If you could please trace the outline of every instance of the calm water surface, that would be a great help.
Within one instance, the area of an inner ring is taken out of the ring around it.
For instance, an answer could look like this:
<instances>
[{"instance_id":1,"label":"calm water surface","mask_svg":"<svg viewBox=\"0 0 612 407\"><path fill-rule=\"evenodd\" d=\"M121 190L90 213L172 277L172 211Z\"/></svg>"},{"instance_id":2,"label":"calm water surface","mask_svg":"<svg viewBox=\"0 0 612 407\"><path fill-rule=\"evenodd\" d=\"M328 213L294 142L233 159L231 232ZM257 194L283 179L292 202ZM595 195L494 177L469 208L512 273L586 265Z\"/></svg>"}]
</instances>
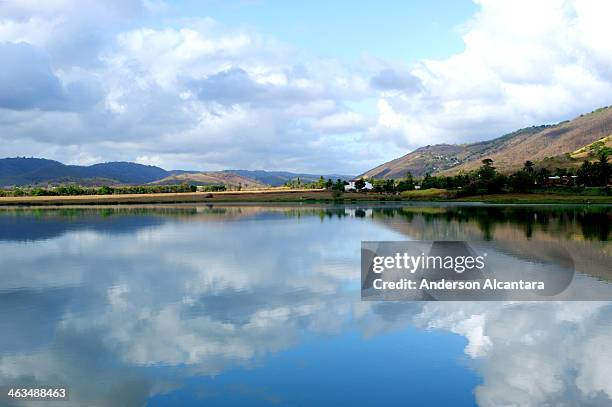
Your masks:
<instances>
[{"instance_id":1,"label":"calm water surface","mask_svg":"<svg viewBox=\"0 0 612 407\"><path fill-rule=\"evenodd\" d=\"M607 287L612 279L612 207L440 205L314 206L188 206L38 209L0 209L0 385L69 385L71 400L56 405L93 406L240 405L381 405L385 403L413 405L493 406L498 405L611 405L612 391L612 302L363 302L359 299L361 240L483 240L516 242L504 248L505 254L524 262L537 255L528 250L536 242L553 242L572 252L578 276L596 287ZM35 406L56 404L48 402L31 402Z\"/></svg>"}]
</instances>

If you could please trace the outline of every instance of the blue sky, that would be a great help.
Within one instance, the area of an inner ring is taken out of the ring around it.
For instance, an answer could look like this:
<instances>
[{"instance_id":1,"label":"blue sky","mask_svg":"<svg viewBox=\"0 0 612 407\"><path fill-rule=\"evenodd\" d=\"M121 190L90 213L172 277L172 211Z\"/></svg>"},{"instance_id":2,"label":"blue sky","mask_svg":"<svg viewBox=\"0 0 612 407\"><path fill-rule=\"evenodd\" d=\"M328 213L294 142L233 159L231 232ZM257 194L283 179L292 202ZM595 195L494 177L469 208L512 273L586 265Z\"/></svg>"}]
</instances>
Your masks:
<instances>
[{"instance_id":1,"label":"blue sky","mask_svg":"<svg viewBox=\"0 0 612 407\"><path fill-rule=\"evenodd\" d=\"M490 139L525 126L558 122L612 103L612 29L606 17L612 14L612 3L560 0L498 2L491 0L429 2L378 1L374 2L193 1L135 0L21 0L0 2L0 135L0 156L37 156L78 164L122 160L158 165L168 169L220 170L230 168L284 170L304 172L357 174L427 144L469 142Z\"/></svg>"},{"instance_id":2,"label":"blue sky","mask_svg":"<svg viewBox=\"0 0 612 407\"><path fill-rule=\"evenodd\" d=\"M475 4L470 1L460 1L444 0L435 2L419 1L357 2L353 1L315 1L301 2L256 0L236 2L190 0L173 2L171 14L177 17L192 16L203 17L210 16L222 23L231 26L250 26L302 49L321 55L354 59L365 53L406 63L412 63L422 58L442 58L463 50L463 43L460 36L460 27L476 10Z\"/></svg>"}]
</instances>

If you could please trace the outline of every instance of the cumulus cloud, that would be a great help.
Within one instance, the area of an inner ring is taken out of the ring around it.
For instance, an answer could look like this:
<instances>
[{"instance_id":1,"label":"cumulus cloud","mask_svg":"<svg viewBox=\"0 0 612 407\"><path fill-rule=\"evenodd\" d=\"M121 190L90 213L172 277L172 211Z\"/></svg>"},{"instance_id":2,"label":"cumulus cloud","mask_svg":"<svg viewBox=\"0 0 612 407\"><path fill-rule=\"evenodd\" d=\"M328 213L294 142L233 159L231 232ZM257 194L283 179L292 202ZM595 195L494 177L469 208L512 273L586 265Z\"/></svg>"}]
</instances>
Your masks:
<instances>
[{"instance_id":1,"label":"cumulus cloud","mask_svg":"<svg viewBox=\"0 0 612 407\"><path fill-rule=\"evenodd\" d=\"M371 136L393 132L402 136L398 141L409 147L416 147L434 142L456 142L489 138L525 126L560 121L609 104L612 87L612 64L610 43L602 40L612 35L611 27L603 16L610 13L610 4L603 2L576 1L506 2L478 0L479 11L464 27L464 51L445 59L419 61L405 74L417 77L421 85L419 92L410 91L382 94L379 106L379 125L370 131ZM396 81L390 79L381 82L391 85Z\"/></svg>"},{"instance_id":2,"label":"cumulus cloud","mask_svg":"<svg viewBox=\"0 0 612 407\"><path fill-rule=\"evenodd\" d=\"M55 68L68 69L76 66L91 68L99 64L98 54L116 35L117 31L131 27L135 20L146 16L147 8L141 0L113 0L102 2L87 0L76 2L72 0L54 0L46 1L32 0L18 1L11 0L2 2L0 9L0 41L13 42L17 41L26 42L45 50L52 58Z\"/></svg>"},{"instance_id":3,"label":"cumulus cloud","mask_svg":"<svg viewBox=\"0 0 612 407\"><path fill-rule=\"evenodd\" d=\"M306 102L322 98L322 90L309 85L307 81L296 80L292 84L285 74L275 74L258 78L253 78L244 69L236 67L213 74L203 79L191 81L189 88L196 93L197 97L202 100L213 101L217 103L230 105L235 104L247 104L251 107L257 108L287 105Z\"/></svg>"},{"instance_id":4,"label":"cumulus cloud","mask_svg":"<svg viewBox=\"0 0 612 407\"><path fill-rule=\"evenodd\" d=\"M120 383L140 383L125 388L127 400L146 398L169 389L172 383L147 377L144 368L154 366L173 366L175 382L194 375L217 375L232 366L251 366L261 356L286 349L297 342L304 331L333 334L346 326L349 311L348 294L338 291L351 277L348 269L339 270L335 265L346 264L342 258L345 239L313 238L320 232L320 220L312 213L299 238L309 236L307 245L288 245L282 252L276 249L293 234L281 221L264 232L270 243L267 249L252 245L252 240L261 239L261 230L250 218L263 214L259 208L229 208L219 211L204 208L184 219L154 215L120 216L120 222L83 214L88 221L76 225L54 217L44 219L26 240L37 239L37 253L26 253L27 245L5 241L0 247L3 261L0 303L8 312L0 315L0 326L13 330L0 343L6 346L0 354L0 382L70 383L72 404L81 405L91 398L96 400L95 405L117 405L117 396L111 390ZM291 266L306 249L307 268L317 272L303 274L303 268ZM13 318L34 309L45 309L33 325L32 318ZM244 257L215 255L230 244ZM265 211L266 216L286 218L287 212ZM210 228L210 234L201 235L202 221ZM355 222L349 229L358 231L364 224ZM168 280L166 270L175 270L174 278ZM44 263L44 273L29 273L24 270L40 270ZM333 223L327 222L329 230L338 230ZM9 227L13 222L7 218L2 222ZM237 231L246 239L236 241ZM101 359L114 363L98 365ZM95 250L102 245L109 250ZM75 351L86 346L86 351Z\"/></svg>"},{"instance_id":5,"label":"cumulus cloud","mask_svg":"<svg viewBox=\"0 0 612 407\"><path fill-rule=\"evenodd\" d=\"M337 157L339 152L349 153L357 148L340 135L348 130L362 131L368 124L346 109L345 102L361 98L367 94L367 78L338 60L305 56L285 44L254 31L223 26L209 18L181 21L178 27L159 28L137 27L133 17L146 13L149 7L126 6L110 3L104 6L78 7L80 11L68 10L70 2L63 2L55 7L14 6L0 15L0 38L13 47L18 43L37 51L42 62L31 72L23 66L36 58L26 56L13 62L5 75L14 85L1 94L0 126L5 140L1 155L35 155L84 164L95 159L142 161L142 157L155 157L154 162L166 168L221 169L233 167L320 171L360 171L352 160ZM108 28L90 20L95 9L108 24ZM83 47L85 62L75 59L71 51ZM340 125L333 116L343 112L351 122ZM36 36L36 24L46 31L44 36ZM88 37L96 44L78 43ZM67 45L60 49L55 42Z\"/></svg>"},{"instance_id":6,"label":"cumulus cloud","mask_svg":"<svg viewBox=\"0 0 612 407\"><path fill-rule=\"evenodd\" d=\"M337 134L340 133L346 133L360 130L368 126L369 120L356 112L348 111L349 112L335 113L321 118L314 123L313 127L320 132L333 133Z\"/></svg>"},{"instance_id":7,"label":"cumulus cloud","mask_svg":"<svg viewBox=\"0 0 612 407\"><path fill-rule=\"evenodd\" d=\"M40 50L26 43L0 43L0 57L3 62L3 68L0 72L0 108L19 110L37 109L48 110L82 110L91 106L98 96L93 86L82 82L63 83L52 71L48 57Z\"/></svg>"},{"instance_id":8,"label":"cumulus cloud","mask_svg":"<svg viewBox=\"0 0 612 407\"><path fill-rule=\"evenodd\" d=\"M60 81L53 73L50 68L48 59L30 45L25 43L12 44L0 44L0 54L5 65L0 74L0 107L12 109L24 109L38 107L45 107L53 104L53 102L62 99L62 89Z\"/></svg>"},{"instance_id":9,"label":"cumulus cloud","mask_svg":"<svg viewBox=\"0 0 612 407\"><path fill-rule=\"evenodd\" d=\"M373 87L384 91L393 90L399 90L407 92L416 91L420 88L420 82L418 78L407 72L398 72L392 69L384 69L375 76L372 77L370 82Z\"/></svg>"},{"instance_id":10,"label":"cumulus cloud","mask_svg":"<svg viewBox=\"0 0 612 407\"><path fill-rule=\"evenodd\" d=\"M610 355L602 345L612 334L608 327L612 310L610 302L528 303L505 303L463 302L459 303L428 303L417 306L397 306L387 303L374 304L370 313L364 312L360 317L363 329L371 335L392 330L402 329L406 324L413 324L424 329L441 329L464 336L469 341L464 353L474 362L472 366L484 380L475 389L476 403L483 407L504 405L523 406L553 405L558 406L607 406L612 398L610 374Z\"/></svg>"},{"instance_id":11,"label":"cumulus cloud","mask_svg":"<svg viewBox=\"0 0 612 407\"><path fill-rule=\"evenodd\" d=\"M410 66L371 57L353 62L310 54L250 28L225 26L208 17L167 21L162 18L168 9L163 3L149 1L73 2L64 0L52 2L5 2L0 12L0 55L8 67L0 77L0 129L3 139L0 155L37 155L72 162L89 162L94 159L135 161L138 157L156 157L155 162L167 168L220 169L234 167L358 173L419 146L439 142L460 142L490 138L523 126L559 121L610 103L612 68L609 25L604 16L609 15L608 4L600 2L548 0L537 3L478 1L479 10L463 27L464 51L443 59L421 60Z\"/></svg>"}]
</instances>

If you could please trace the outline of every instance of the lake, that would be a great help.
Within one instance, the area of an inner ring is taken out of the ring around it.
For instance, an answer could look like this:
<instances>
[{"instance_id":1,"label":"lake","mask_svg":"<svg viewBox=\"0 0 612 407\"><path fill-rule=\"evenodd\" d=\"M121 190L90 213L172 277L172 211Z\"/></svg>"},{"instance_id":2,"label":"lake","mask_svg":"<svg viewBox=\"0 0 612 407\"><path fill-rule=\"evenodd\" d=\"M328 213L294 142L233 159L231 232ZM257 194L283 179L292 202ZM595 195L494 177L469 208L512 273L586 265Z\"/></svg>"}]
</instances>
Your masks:
<instances>
[{"instance_id":1,"label":"lake","mask_svg":"<svg viewBox=\"0 0 612 407\"><path fill-rule=\"evenodd\" d=\"M34 402L30 405L118 406L223 405L379 405L388 404L473 406L512 405L611 405L612 389L612 303L602 301L532 302L470 302L362 301L360 297L360 241L435 240L476 240L513 243L504 247L505 256L526 263L536 260L530 249L540 243L553 244L571 252L578 277L594 290L608 290L612 276L612 206L492 206L473 204L378 204L343 205L172 205L168 206L0 209L0 386L69 386L69 402Z\"/></svg>"}]
</instances>

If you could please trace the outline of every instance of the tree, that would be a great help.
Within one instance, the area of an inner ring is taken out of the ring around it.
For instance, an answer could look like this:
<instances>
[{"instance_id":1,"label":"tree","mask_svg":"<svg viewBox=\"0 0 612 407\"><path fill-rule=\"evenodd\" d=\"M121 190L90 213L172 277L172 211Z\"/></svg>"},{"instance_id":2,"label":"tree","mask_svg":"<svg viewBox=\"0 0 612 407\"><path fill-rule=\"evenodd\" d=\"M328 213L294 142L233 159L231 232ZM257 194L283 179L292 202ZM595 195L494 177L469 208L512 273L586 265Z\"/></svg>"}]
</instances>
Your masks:
<instances>
[{"instance_id":1,"label":"tree","mask_svg":"<svg viewBox=\"0 0 612 407\"><path fill-rule=\"evenodd\" d=\"M101 187L100 187L98 191L98 194L103 195L108 195L113 194L114 190L113 188L105 185Z\"/></svg>"},{"instance_id":2,"label":"tree","mask_svg":"<svg viewBox=\"0 0 612 407\"><path fill-rule=\"evenodd\" d=\"M488 182L492 181L496 174L496 168L491 164L493 164L493 160L489 158L487 158L482 160L483 165L479 168L478 173L479 179L480 177L483 182Z\"/></svg>"},{"instance_id":3,"label":"tree","mask_svg":"<svg viewBox=\"0 0 612 407\"><path fill-rule=\"evenodd\" d=\"M385 180L382 180L372 179L373 191L379 193L383 192L384 190L384 188Z\"/></svg>"},{"instance_id":4,"label":"tree","mask_svg":"<svg viewBox=\"0 0 612 407\"><path fill-rule=\"evenodd\" d=\"M532 174L526 170L521 170L511 176L509 181L510 187L513 191L518 192L526 192L530 190L534 187L534 178Z\"/></svg>"},{"instance_id":5,"label":"tree","mask_svg":"<svg viewBox=\"0 0 612 407\"><path fill-rule=\"evenodd\" d=\"M325 180L324 180L323 176L320 176L319 180L317 181L316 186L318 188L325 188L326 184Z\"/></svg>"},{"instance_id":6,"label":"tree","mask_svg":"<svg viewBox=\"0 0 612 407\"><path fill-rule=\"evenodd\" d=\"M363 190L361 189L365 188L366 184L365 180L361 179L357 179L359 180L355 181L355 188L358 190Z\"/></svg>"},{"instance_id":7,"label":"tree","mask_svg":"<svg viewBox=\"0 0 612 407\"><path fill-rule=\"evenodd\" d=\"M577 171L577 180L579 184L587 186L593 186L595 183L594 176L595 170L593 164L586 160L585 160L581 166Z\"/></svg>"},{"instance_id":8,"label":"tree","mask_svg":"<svg viewBox=\"0 0 612 407\"><path fill-rule=\"evenodd\" d=\"M601 186L607 186L612 170L611 165L608 161L608 156L607 152L601 152L597 165L598 179L598 184Z\"/></svg>"},{"instance_id":9,"label":"tree","mask_svg":"<svg viewBox=\"0 0 612 407\"><path fill-rule=\"evenodd\" d=\"M477 171L477 173L478 177L485 178L492 178L492 175L494 175L495 169L492 164L493 164L493 160L489 158L487 158L482 160L482 164Z\"/></svg>"},{"instance_id":10,"label":"tree","mask_svg":"<svg viewBox=\"0 0 612 407\"><path fill-rule=\"evenodd\" d=\"M25 196L26 194L24 190L18 187L13 189L13 196L18 197Z\"/></svg>"},{"instance_id":11,"label":"tree","mask_svg":"<svg viewBox=\"0 0 612 407\"><path fill-rule=\"evenodd\" d=\"M393 179L389 179L385 181L383 189L385 190L383 191L387 193L391 193L395 192L395 182Z\"/></svg>"},{"instance_id":12,"label":"tree","mask_svg":"<svg viewBox=\"0 0 612 407\"><path fill-rule=\"evenodd\" d=\"M396 191L401 192L409 190L413 190L415 189L415 185L413 177L411 173L407 172L406 176L397 184Z\"/></svg>"},{"instance_id":13,"label":"tree","mask_svg":"<svg viewBox=\"0 0 612 407\"><path fill-rule=\"evenodd\" d=\"M544 168L540 168L536 173L536 179L537 183L542 184L547 180L550 175L550 171L548 169Z\"/></svg>"},{"instance_id":14,"label":"tree","mask_svg":"<svg viewBox=\"0 0 612 407\"><path fill-rule=\"evenodd\" d=\"M338 191L344 191L345 182L340 179L337 179L337 180L333 187L333 190Z\"/></svg>"},{"instance_id":15,"label":"tree","mask_svg":"<svg viewBox=\"0 0 612 407\"><path fill-rule=\"evenodd\" d=\"M527 172L528 173L533 173L534 171L534 164L532 161L528 160L526 161L525 161L523 170Z\"/></svg>"},{"instance_id":16,"label":"tree","mask_svg":"<svg viewBox=\"0 0 612 407\"><path fill-rule=\"evenodd\" d=\"M429 189L435 187L433 178L431 176L429 173L426 173L422 181L421 186L422 184L422 189Z\"/></svg>"},{"instance_id":17,"label":"tree","mask_svg":"<svg viewBox=\"0 0 612 407\"><path fill-rule=\"evenodd\" d=\"M496 172L496 168L492 165L494 160L487 158L482 161L483 165L478 169L477 174L478 178L474 186L477 192L482 193L482 192L493 193L501 192L504 186L507 182L507 178L503 175Z\"/></svg>"},{"instance_id":18,"label":"tree","mask_svg":"<svg viewBox=\"0 0 612 407\"><path fill-rule=\"evenodd\" d=\"M330 179L329 178L325 184L325 188L328 189L332 189L333 185L333 181Z\"/></svg>"}]
</instances>

